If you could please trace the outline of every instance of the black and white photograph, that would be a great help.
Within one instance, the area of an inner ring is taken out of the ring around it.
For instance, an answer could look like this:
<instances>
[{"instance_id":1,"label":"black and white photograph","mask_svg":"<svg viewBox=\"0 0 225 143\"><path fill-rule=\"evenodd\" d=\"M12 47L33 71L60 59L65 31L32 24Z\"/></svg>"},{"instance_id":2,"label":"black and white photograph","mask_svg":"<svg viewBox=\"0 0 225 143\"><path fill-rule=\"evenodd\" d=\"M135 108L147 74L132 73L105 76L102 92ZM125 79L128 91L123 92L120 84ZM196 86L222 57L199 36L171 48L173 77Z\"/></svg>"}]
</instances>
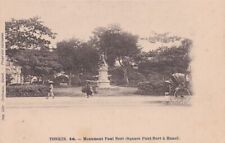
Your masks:
<instances>
[{"instance_id":1,"label":"black and white photograph","mask_svg":"<svg viewBox=\"0 0 225 143\"><path fill-rule=\"evenodd\" d=\"M1 100L0 143L51 143L114 142L169 143L199 142L200 137L195 137L191 128L196 129L198 124L200 129L198 133L205 131L199 123L204 116L199 116L204 113L199 109L205 105L210 106L212 101L206 103L207 94L222 93L222 75L217 85L209 86L210 82L214 83L212 79L224 71L224 65L216 75L214 64L225 60L218 57L223 52L212 52L213 47L220 46L220 36L219 31L223 28L215 25L220 22L217 21L222 15L221 1L212 2L208 0L205 3L209 5L204 8L204 0L197 2L181 0L110 0L106 1L100 0L64 0L23 0L19 1L9 0L1 0L1 8L0 12L1 20ZM212 28L210 32L205 32L208 26ZM210 43L215 37L215 45ZM212 17L212 21L206 22ZM210 92L216 88L216 92ZM199 108L195 109L199 102ZM210 107L213 113L215 109ZM206 96L200 100L202 95ZM200 87L204 88L203 93Z\"/></svg>"}]
</instances>

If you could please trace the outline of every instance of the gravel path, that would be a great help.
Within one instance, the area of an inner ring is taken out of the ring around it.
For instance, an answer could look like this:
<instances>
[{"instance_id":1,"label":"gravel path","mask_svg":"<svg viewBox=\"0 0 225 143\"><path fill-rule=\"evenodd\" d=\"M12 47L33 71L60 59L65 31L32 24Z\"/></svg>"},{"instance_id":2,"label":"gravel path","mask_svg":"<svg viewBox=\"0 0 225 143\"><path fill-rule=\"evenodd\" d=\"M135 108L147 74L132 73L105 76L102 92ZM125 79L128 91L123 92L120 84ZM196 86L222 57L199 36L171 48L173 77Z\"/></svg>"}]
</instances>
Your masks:
<instances>
[{"instance_id":1,"label":"gravel path","mask_svg":"<svg viewBox=\"0 0 225 143\"><path fill-rule=\"evenodd\" d=\"M47 99L43 97L23 98L7 98L6 103L6 121L0 121L0 143L56 143L60 141L50 141L49 137L65 137L67 141L61 141L63 143L69 143L86 142L84 141L69 141L70 137L78 138L82 139L84 137L107 137L116 136L120 137L165 136L178 136L185 140L185 139L190 141L188 134L186 136L182 135L183 130L187 129L191 123L187 123L183 124L182 120L190 118L191 107L187 106L178 106L165 104L166 98L163 96L140 96L134 95L130 96L95 96L87 99L85 96L77 97L57 97L54 99ZM120 143L125 142L133 142L135 141L120 141ZM174 124L177 124L176 131L174 129ZM147 143L150 141L139 141L142 142Z\"/></svg>"}]
</instances>

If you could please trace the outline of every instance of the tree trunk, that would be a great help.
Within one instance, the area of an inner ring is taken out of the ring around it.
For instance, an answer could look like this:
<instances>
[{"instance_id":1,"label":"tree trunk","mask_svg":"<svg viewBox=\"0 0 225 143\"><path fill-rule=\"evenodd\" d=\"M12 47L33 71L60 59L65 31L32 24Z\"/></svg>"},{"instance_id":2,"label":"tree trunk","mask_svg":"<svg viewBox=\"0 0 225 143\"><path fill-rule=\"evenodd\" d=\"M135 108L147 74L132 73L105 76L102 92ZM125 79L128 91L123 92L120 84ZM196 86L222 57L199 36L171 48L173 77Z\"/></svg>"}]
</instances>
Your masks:
<instances>
[{"instance_id":1,"label":"tree trunk","mask_svg":"<svg viewBox=\"0 0 225 143\"><path fill-rule=\"evenodd\" d=\"M44 76L42 76L42 84L44 85L46 80Z\"/></svg>"},{"instance_id":2,"label":"tree trunk","mask_svg":"<svg viewBox=\"0 0 225 143\"><path fill-rule=\"evenodd\" d=\"M72 78L72 73L69 73L69 78L68 85L71 86Z\"/></svg>"},{"instance_id":3,"label":"tree trunk","mask_svg":"<svg viewBox=\"0 0 225 143\"><path fill-rule=\"evenodd\" d=\"M127 86L129 83L128 72L127 68L124 67L123 69L124 75L124 81Z\"/></svg>"},{"instance_id":4,"label":"tree trunk","mask_svg":"<svg viewBox=\"0 0 225 143\"><path fill-rule=\"evenodd\" d=\"M81 84L80 74L78 72L78 81L79 87Z\"/></svg>"}]
</instances>

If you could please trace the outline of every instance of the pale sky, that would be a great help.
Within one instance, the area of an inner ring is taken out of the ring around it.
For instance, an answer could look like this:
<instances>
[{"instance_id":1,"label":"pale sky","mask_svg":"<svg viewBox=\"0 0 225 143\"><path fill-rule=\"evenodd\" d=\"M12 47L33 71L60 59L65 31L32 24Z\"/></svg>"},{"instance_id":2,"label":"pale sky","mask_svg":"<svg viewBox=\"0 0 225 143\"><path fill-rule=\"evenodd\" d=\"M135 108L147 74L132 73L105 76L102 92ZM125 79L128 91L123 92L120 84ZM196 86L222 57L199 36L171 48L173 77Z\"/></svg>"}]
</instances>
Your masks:
<instances>
[{"instance_id":1,"label":"pale sky","mask_svg":"<svg viewBox=\"0 0 225 143\"><path fill-rule=\"evenodd\" d=\"M23 0L17 1L9 0L5 0L3 12L6 20L13 18L17 19L38 16L43 20L45 24L53 30L51 31L58 33L57 37L55 41L59 41L64 39L68 39L74 37L83 40L87 40L95 28L99 26L106 26L110 24L118 24L125 30L134 34L136 34L142 37L148 36L153 31L159 33L169 32L176 35L190 38L194 35L193 18L193 5L191 1L177 0L109 0L105 1L101 0L53 0Z\"/></svg>"}]
</instances>

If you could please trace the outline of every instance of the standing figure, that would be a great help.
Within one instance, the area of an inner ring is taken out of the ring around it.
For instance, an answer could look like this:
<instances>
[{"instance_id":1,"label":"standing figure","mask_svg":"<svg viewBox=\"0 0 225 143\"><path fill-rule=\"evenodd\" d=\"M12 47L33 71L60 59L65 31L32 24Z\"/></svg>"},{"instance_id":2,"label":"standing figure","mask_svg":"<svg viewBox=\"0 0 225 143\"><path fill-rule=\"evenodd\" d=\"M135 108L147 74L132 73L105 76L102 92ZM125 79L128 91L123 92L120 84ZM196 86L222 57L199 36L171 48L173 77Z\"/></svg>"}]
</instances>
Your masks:
<instances>
[{"instance_id":1,"label":"standing figure","mask_svg":"<svg viewBox=\"0 0 225 143\"><path fill-rule=\"evenodd\" d=\"M89 82L87 82L86 87L86 92L87 98L90 98L88 97L92 95L92 90Z\"/></svg>"},{"instance_id":2,"label":"standing figure","mask_svg":"<svg viewBox=\"0 0 225 143\"><path fill-rule=\"evenodd\" d=\"M51 97L54 99L53 86L53 82L51 81L49 81L49 89L47 97L47 100L50 96Z\"/></svg>"}]
</instances>

